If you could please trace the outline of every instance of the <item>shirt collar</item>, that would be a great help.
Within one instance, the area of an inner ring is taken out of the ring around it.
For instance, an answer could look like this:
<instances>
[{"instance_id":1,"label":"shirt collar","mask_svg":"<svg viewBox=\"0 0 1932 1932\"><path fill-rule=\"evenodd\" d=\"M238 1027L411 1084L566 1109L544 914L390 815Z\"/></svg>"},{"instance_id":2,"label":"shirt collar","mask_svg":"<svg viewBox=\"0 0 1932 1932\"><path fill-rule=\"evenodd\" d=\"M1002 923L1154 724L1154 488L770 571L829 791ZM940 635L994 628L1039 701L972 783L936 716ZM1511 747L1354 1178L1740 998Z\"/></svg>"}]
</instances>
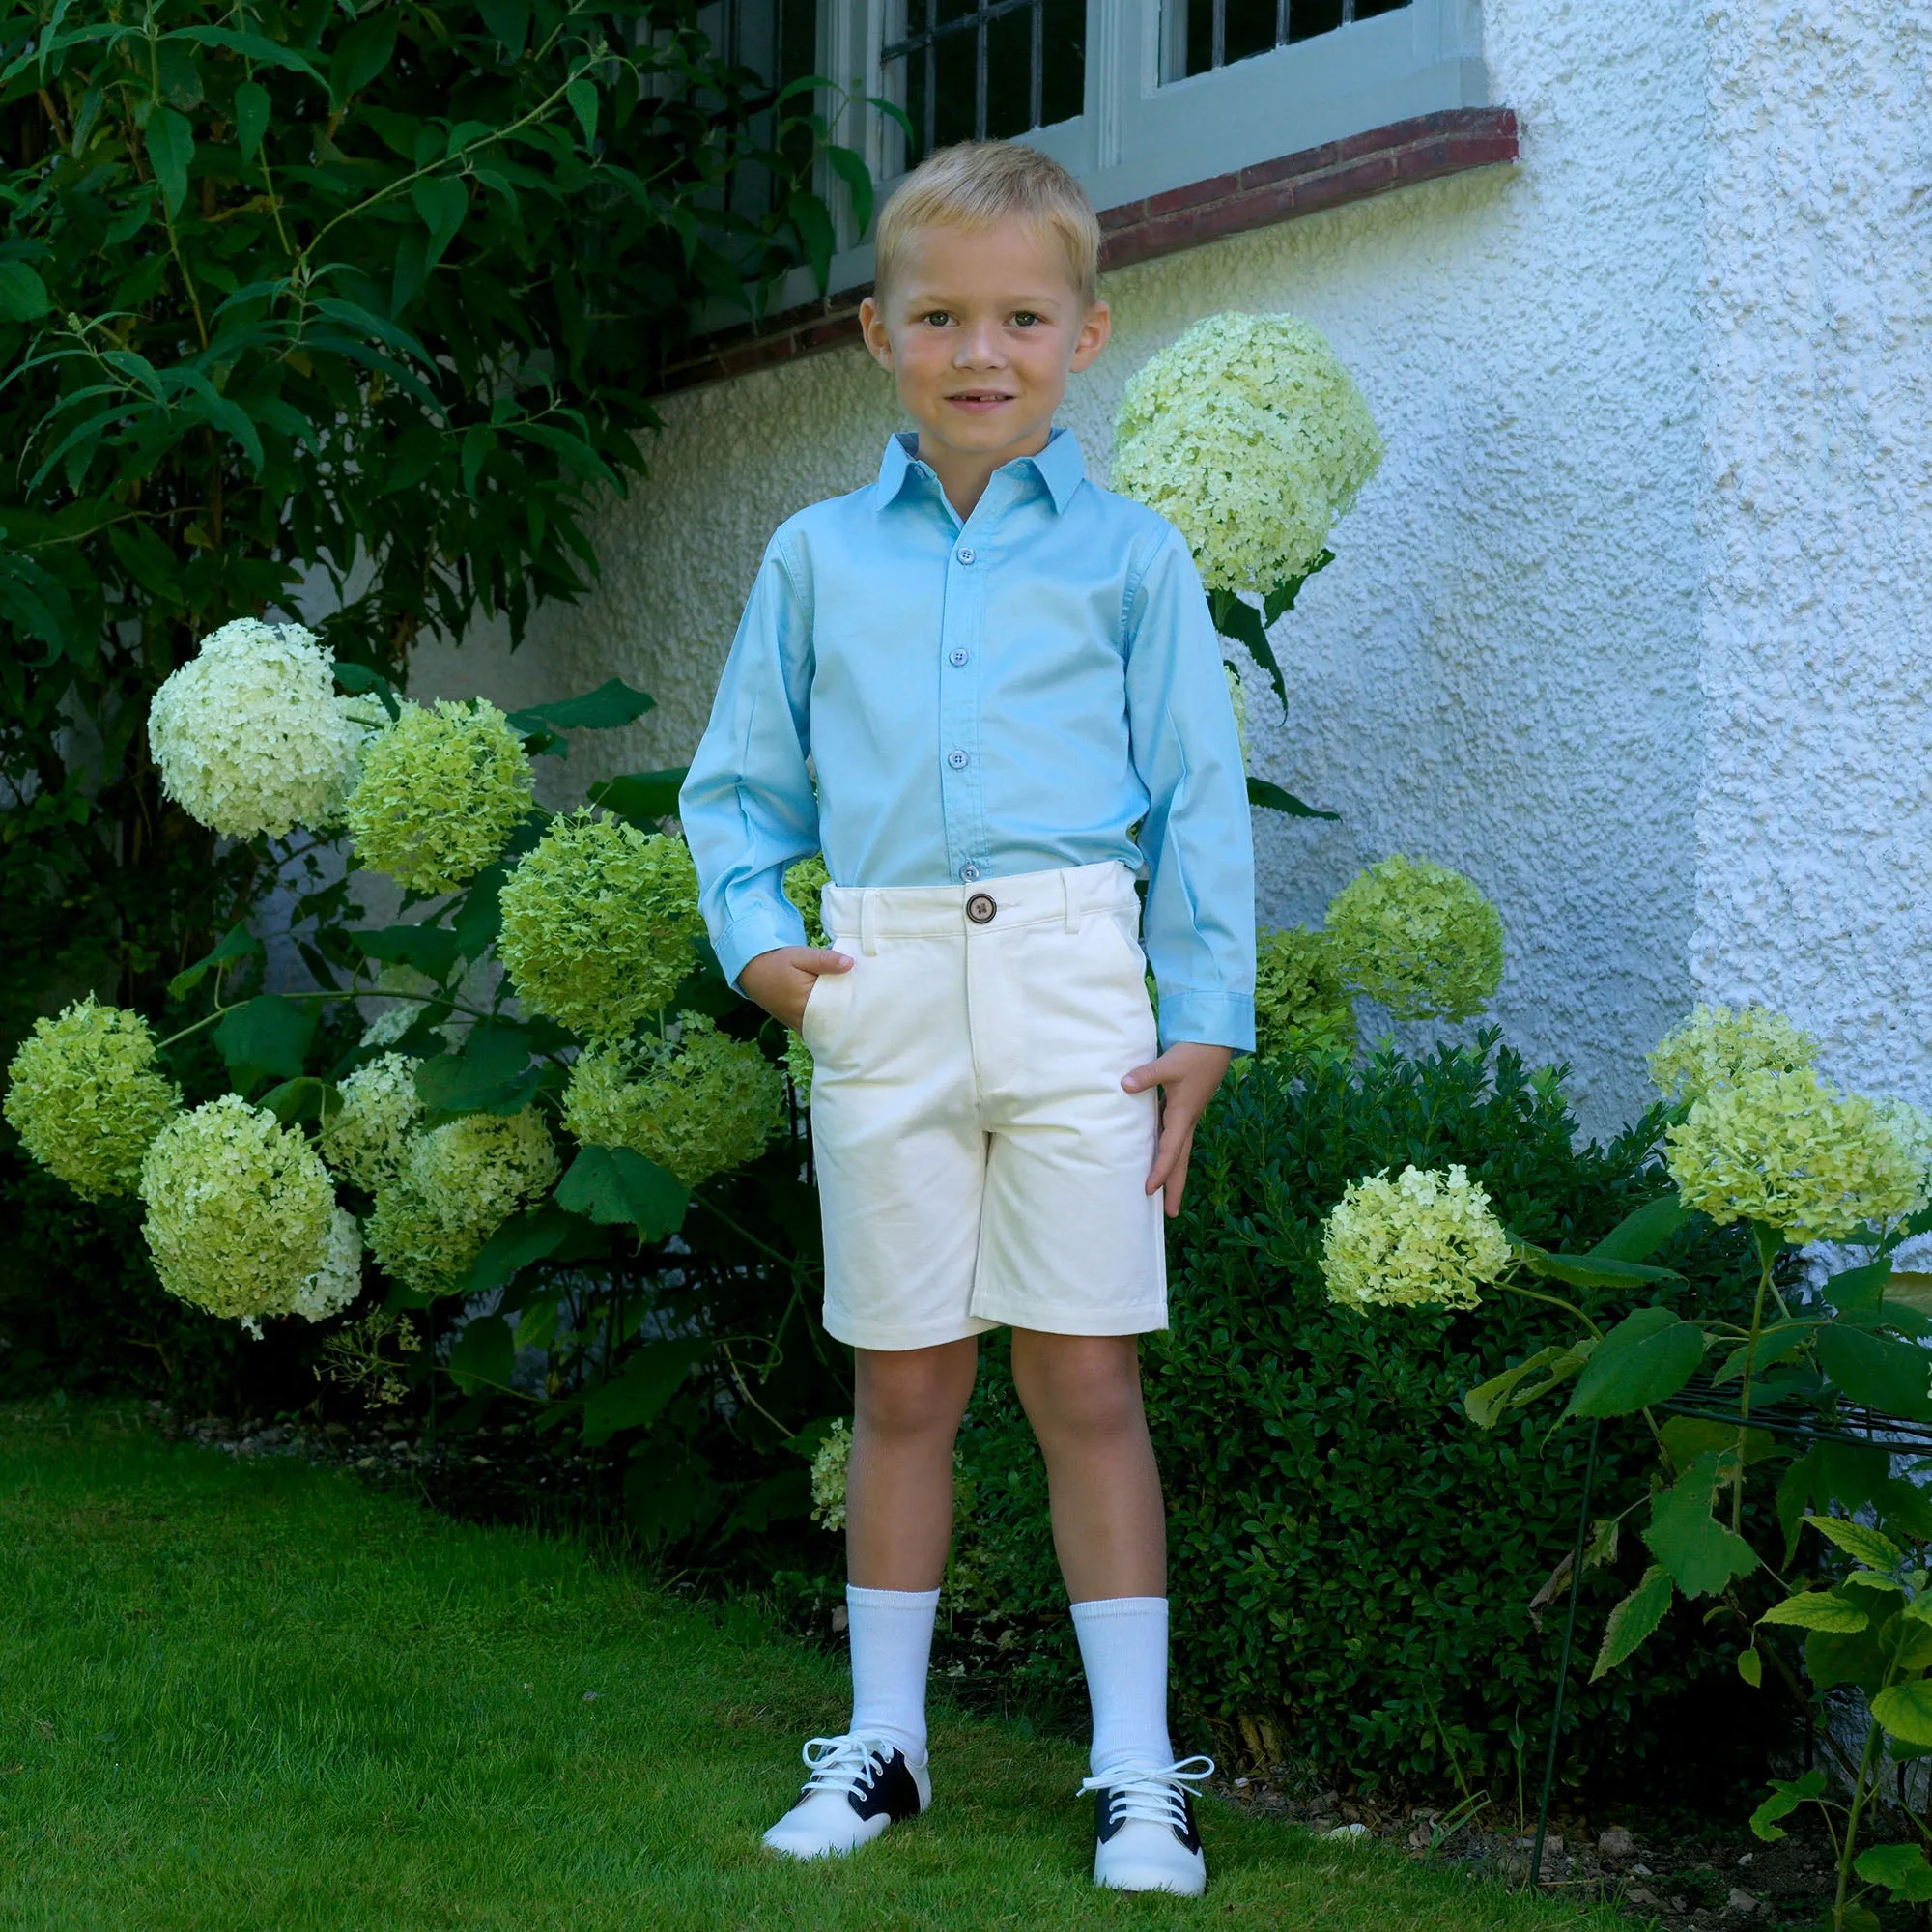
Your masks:
<instances>
[{"instance_id":1,"label":"shirt collar","mask_svg":"<svg viewBox=\"0 0 1932 1932\"><path fill-rule=\"evenodd\" d=\"M1053 500L1057 511L1064 512L1086 475L1084 458L1077 440L1065 425L1052 428L1046 447L1033 456L1017 459L1005 469L1030 465ZM889 436L876 485L878 502L882 508L897 498L916 464L917 432L901 431Z\"/></svg>"}]
</instances>

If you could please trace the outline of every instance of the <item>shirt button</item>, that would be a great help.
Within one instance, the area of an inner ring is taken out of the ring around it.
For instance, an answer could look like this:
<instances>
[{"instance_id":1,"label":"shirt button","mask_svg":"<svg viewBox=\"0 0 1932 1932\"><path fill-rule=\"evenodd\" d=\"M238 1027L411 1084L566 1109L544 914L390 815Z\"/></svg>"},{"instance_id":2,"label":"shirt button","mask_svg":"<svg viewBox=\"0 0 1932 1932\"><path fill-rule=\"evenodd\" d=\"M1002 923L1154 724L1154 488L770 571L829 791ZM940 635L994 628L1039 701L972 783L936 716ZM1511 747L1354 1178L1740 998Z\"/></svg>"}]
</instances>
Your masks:
<instances>
[{"instance_id":1,"label":"shirt button","mask_svg":"<svg viewBox=\"0 0 1932 1932\"><path fill-rule=\"evenodd\" d=\"M964 648L956 648L950 653L950 661L954 667L964 666L968 661L969 654Z\"/></svg>"},{"instance_id":2,"label":"shirt button","mask_svg":"<svg viewBox=\"0 0 1932 1932\"><path fill-rule=\"evenodd\" d=\"M965 768L969 761L967 753L956 750L948 753L947 761L950 766L956 770Z\"/></svg>"},{"instance_id":3,"label":"shirt button","mask_svg":"<svg viewBox=\"0 0 1932 1932\"><path fill-rule=\"evenodd\" d=\"M977 865L969 863L961 867L961 875L963 880L970 883L978 880L980 876L980 869Z\"/></svg>"},{"instance_id":4,"label":"shirt button","mask_svg":"<svg viewBox=\"0 0 1932 1932\"><path fill-rule=\"evenodd\" d=\"M961 547L955 553L957 560L960 564L970 566L975 560L975 551L969 547Z\"/></svg>"}]
</instances>

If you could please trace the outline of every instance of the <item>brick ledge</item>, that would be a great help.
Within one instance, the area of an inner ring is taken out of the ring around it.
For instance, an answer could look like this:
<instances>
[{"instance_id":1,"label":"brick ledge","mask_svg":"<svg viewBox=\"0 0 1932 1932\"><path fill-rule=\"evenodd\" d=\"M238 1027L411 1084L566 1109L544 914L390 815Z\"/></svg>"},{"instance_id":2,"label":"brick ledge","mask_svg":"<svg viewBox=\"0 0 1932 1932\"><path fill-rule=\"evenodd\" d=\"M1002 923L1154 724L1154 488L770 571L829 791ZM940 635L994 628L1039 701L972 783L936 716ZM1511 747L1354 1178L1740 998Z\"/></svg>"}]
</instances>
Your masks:
<instances>
[{"instance_id":1,"label":"brick ledge","mask_svg":"<svg viewBox=\"0 0 1932 1932\"><path fill-rule=\"evenodd\" d=\"M1435 112L1099 212L1104 271L1406 186L1519 158L1518 120L1513 108L1478 107ZM698 339L665 368L650 393L661 394L696 387L859 339L858 309L870 285L862 285L742 327Z\"/></svg>"}]
</instances>

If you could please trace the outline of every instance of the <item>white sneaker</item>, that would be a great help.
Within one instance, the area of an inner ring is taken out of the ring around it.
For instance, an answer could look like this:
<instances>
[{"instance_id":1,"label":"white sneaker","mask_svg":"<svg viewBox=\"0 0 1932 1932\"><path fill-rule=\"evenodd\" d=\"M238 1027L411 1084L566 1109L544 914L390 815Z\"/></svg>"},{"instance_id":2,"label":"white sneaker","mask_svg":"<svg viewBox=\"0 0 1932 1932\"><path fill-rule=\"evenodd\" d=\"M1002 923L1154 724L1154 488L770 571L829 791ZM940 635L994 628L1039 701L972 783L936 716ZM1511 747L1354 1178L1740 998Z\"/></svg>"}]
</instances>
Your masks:
<instances>
[{"instance_id":1,"label":"white sneaker","mask_svg":"<svg viewBox=\"0 0 1932 1932\"><path fill-rule=\"evenodd\" d=\"M1094 1880L1096 1886L1130 1891L1158 1890L1191 1896L1204 1894L1207 1884L1205 1861L1193 1813L1190 1788L1214 1774L1213 1760L1198 1755L1163 1768L1129 1766L1086 1779L1079 1789L1095 1793L1095 1843Z\"/></svg>"},{"instance_id":2,"label":"white sneaker","mask_svg":"<svg viewBox=\"0 0 1932 1932\"><path fill-rule=\"evenodd\" d=\"M796 1805L762 1836L766 1847L791 1858L810 1859L846 1854L881 1835L889 1826L917 1816L931 1804L930 1779L924 1761L912 1765L900 1748L883 1739L862 1733L808 1740L801 1756L812 1772Z\"/></svg>"}]
</instances>

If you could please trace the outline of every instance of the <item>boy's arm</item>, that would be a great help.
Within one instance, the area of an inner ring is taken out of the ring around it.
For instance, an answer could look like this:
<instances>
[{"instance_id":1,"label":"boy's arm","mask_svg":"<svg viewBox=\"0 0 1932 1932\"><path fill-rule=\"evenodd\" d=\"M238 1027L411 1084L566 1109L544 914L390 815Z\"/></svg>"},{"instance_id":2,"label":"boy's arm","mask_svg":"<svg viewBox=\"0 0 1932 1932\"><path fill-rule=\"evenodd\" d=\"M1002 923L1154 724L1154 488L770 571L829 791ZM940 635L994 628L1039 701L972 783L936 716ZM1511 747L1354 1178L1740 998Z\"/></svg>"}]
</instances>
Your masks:
<instances>
[{"instance_id":1,"label":"boy's arm","mask_svg":"<svg viewBox=\"0 0 1932 1932\"><path fill-rule=\"evenodd\" d=\"M1218 640L1196 568L1179 531L1169 531L1128 600L1125 643L1128 714L1135 766L1151 798L1139 838L1150 870L1144 936L1159 993L1159 1037L1163 1049L1184 1040L1247 1052L1254 1048L1255 923L1251 819L1243 763Z\"/></svg>"},{"instance_id":2,"label":"boy's arm","mask_svg":"<svg viewBox=\"0 0 1932 1932\"><path fill-rule=\"evenodd\" d=\"M777 948L805 946L804 919L782 893L785 868L818 849L817 808L810 774L810 620L778 538L768 548L741 619L703 736L680 793L678 812L698 872L702 914L722 969L735 987L748 961Z\"/></svg>"}]
</instances>

